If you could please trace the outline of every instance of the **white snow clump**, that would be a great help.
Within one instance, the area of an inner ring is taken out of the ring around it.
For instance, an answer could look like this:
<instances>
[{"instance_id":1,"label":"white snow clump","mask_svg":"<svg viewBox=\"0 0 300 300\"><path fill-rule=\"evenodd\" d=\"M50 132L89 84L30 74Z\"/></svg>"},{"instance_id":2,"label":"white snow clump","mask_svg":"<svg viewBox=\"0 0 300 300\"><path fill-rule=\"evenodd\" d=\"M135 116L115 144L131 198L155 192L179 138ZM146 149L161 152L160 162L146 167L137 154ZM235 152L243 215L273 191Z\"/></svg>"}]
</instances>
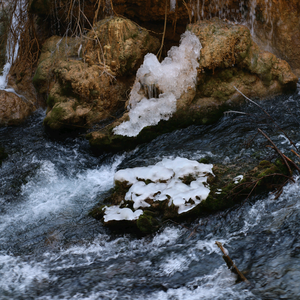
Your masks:
<instances>
[{"instance_id":1,"label":"white snow clump","mask_svg":"<svg viewBox=\"0 0 300 300\"><path fill-rule=\"evenodd\" d=\"M124 220L128 220L132 221L133 220L137 220L139 217L143 212L142 210L137 210L134 212L129 208L120 208L117 206L110 206L112 207L108 207L105 209L104 222L107 222L113 220L118 220L116 221Z\"/></svg>"},{"instance_id":2,"label":"white snow clump","mask_svg":"<svg viewBox=\"0 0 300 300\"><path fill-rule=\"evenodd\" d=\"M198 62L200 55L200 51L202 47L198 38L190 31L186 31L181 38L180 46L171 48L168 53L168 56L160 63L154 54L149 53L144 57L144 61L137 73L135 83L131 91L128 108L130 120L122 123L113 129L114 134L132 137L137 136L144 127L156 125L161 120L168 120L176 110L176 102L185 91L190 87L195 88L196 82Z\"/></svg>"},{"instance_id":3,"label":"white snow clump","mask_svg":"<svg viewBox=\"0 0 300 300\"><path fill-rule=\"evenodd\" d=\"M212 173L213 164L204 164L184 158L178 157L174 159L169 159L165 158L161 161L154 165L146 167L131 168L118 171L115 175L115 181L126 182L131 186L129 190L126 194L124 201L133 201L133 210L126 208L119 208L119 206L112 206L105 208L104 217L105 222L112 220L136 220L144 212L139 208L145 208L151 205L144 200L150 199L154 201L163 201L167 200L170 207L172 204L178 207L178 214L186 212L197 206L200 202L208 197L210 190L207 183L207 175ZM186 176L190 176L194 178L189 185L182 182ZM146 184L147 180L151 182ZM125 203L123 201L121 205Z\"/></svg>"}]
</instances>

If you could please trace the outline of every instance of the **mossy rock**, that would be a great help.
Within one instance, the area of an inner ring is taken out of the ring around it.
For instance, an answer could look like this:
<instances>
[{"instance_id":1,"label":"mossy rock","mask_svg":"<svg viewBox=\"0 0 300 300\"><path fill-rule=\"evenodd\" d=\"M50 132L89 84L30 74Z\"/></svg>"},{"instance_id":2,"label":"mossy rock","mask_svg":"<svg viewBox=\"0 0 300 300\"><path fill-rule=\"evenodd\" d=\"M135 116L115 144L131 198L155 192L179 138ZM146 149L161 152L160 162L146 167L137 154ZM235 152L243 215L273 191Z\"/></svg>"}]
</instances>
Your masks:
<instances>
[{"instance_id":1,"label":"mossy rock","mask_svg":"<svg viewBox=\"0 0 300 300\"><path fill-rule=\"evenodd\" d=\"M199 211L211 213L219 210L223 210L241 202L249 196L259 194L270 191L279 187L288 179L284 176L290 175L287 168L279 158L273 163L266 160L261 161L256 167L243 173L243 179L239 182L235 184L233 180L241 171L235 170L234 166L228 166L216 165L213 170L215 177L211 178L210 185L211 191L207 199L201 202L199 206Z\"/></svg>"},{"instance_id":2,"label":"mossy rock","mask_svg":"<svg viewBox=\"0 0 300 300\"><path fill-rule=\"evenodd\" d=\"M150 207L142 208L144 212L136 221L135 219L129 227L128 220L126 228L122 228L124 222L117 221L105 223L105 225L119 231L125 231L130 227L130 232L134 232L142 234L149 234L154 232L160 228L165 221L170 220L181 222L191 221L195 218L229 208L243 201L249 197L270 191L282 186L282 184L286 182L288 174L288 170L280 158L273 162L263 160L253 167L246 163L243 165L226 165L218 164L214 165L213 171L214 175L209 175L207 182L210 188L210 192L207 198L203 200L194 208L184 213L178 214L178 207L169 204L169 200L161 201L155 201L148 199L144 200L151 205ZM123 204L119 206L120 208L127 207L133 210L132 203L124 202L125 195L128 191L130 187L126 182L123 183L117 182L116 186L110 191L111 195L94 208L90 213L90 216L103 221L105 202L106 206ZM190 176L182 178L185 184L189 184L197 178ZM242 174L243 178L238 181L235 176Z\"/></svg>"},{"instance_id":3,"label":"mossy rock","mask_svg":"<svg viewBox=\"0 0 300 300\"><path fill-rule=\"evenodd\" d=\"M152 233L156 231L160 228L161 224L161 222L160 222L148 212L146 210L139 218L136 223L137 227L140 232L144 234L148 234Z\"/></svg>"},{"instance_id":4,"label":"mossy rock","mask_svg":"<svg viewBox=\"0 0 300 300\"><path fill-rule=\"evenodd\" d=\"M53 130L58 129L62 127L62 122L64 117L66 113L64 109L58 105L54 106L50 113L49 112L44 120L43 124Z\"/></svg>"},{"instance_id":5,"label":"mossy rock","mask_svg":"<svg viewBox=\"0 0 300 300\"><path fill-rule=\"evenodd\" d=\"M105 128L105 129L98 132L92 132L86 135L86 136L94 152L99 153L106 151L116 151L132 149L140 144L149 142L160 135L171 132L180 128L185 128L191 125L207 125L215 123L220 119L224 112L228 110L230 106L226 104L215 106L200 107L196 106L185 109L180 109L167 121L162 120L155 126L150 126L143 128L141 132L135 137L130 137L113 134L113 128L117 125L113 123Z\"/></svg>"}]
</instances>

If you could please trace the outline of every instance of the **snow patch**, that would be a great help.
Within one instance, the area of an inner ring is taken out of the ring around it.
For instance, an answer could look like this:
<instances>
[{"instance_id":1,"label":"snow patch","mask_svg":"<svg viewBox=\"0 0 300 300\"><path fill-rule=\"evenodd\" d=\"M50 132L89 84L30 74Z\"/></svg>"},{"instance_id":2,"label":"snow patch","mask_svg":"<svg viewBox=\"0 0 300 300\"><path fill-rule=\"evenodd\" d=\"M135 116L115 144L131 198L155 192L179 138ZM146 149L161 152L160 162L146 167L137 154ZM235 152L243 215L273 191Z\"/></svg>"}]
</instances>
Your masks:
<instances>
[{"instance_id":1,"label":"snow patch","mask_svg":"<svg viewBox=\"0 0 300 300\"><path fill-rule=\"evenodd\" d=\"M151 206L145 200L162 201L168 201L168 206L175 205L178 209L178 214L186 212L196 207L201 201L206 199L209 194L210 190L207 183L207 175L212 173L213 164L204 164L184 158L178 157L174 159L169 159L165 158L156 164L151 166L128 169L118 171L115 175L115 181L124 182L131 186L125 197L125 201L133 202L133 207L134 211L128 208L119 208L119 206L114 206L106 207L104 213L104 221L117 220L136 220L142 213L142 208Z\"/></svg>"},{"instance_id":2,"label":"snow patch","mask_svg":"<svg viewBox=\"0 0 300 300\"><path fill-rule=\"evenodd\" d=\"M198 38L190 31L186 31L181 38L180 46L171 48L168 53L168 56L160 63L154 54L148 53L144 58L144 62L137 72L136 80L131 92L128 107L130 120L122 123L113 129L114 134L132 137L137 136L144 127L156 125L161 120L168 120L176 110L176 102L183 93L187 91L189 87L195 88L198 63L200 56L200 51L202 47Z\"/></svg>"},{"instance_id":3,"label":"snow patch","mask_svg":"<svg viewBox=\"0 0 300 300\"><path fill-rule=\"evenodd\" d=\"M243 175L239 175L234 178L233 179L234 183L237 184L242 180L243 180L244 176L243 178Z\"/></svg>"},{"instance_id":4,"label":"snow patch","mask_svg":"<svg viewBox=\"0 0 300 300\"><path fill-rule=\"evenodd\" d=\"M124 220L128 220L132 221L133 220L137 220L139 217L143 212L142 210L136 210L134 213L131 209L127 208L120 208L117 206L110 206L112 207L108 207L105 209L104 222L107 222L113 220L118 220L116 221Z\"/></svg>"}]
</instances>

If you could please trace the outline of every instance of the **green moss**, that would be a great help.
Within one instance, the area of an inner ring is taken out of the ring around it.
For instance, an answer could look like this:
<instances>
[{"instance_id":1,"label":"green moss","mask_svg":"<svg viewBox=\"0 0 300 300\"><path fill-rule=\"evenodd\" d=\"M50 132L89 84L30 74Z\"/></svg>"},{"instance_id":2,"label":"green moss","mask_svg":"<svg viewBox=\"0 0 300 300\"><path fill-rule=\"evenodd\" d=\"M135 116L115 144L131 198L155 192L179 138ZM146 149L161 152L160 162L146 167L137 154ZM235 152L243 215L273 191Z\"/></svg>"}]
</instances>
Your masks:
<instances>
[{"instance_id":1,"label":"green moss","mask_svg":"<svg viewBox=\"0 0 300 300\"><path fill-rule=\"evenodd\" d=\"M62 125L62 120L65 114L65 110L61 107L57 106L54 106L51 111L49 116L49 113L44 120L44 125L54 130L60 129Z\"/></svg>"},{"instance_id":2,"label":"green moss","mask_svg":"<svg viewBox=\"0 0 300 300\"><path fill-rule=\"evenodd\" d=\"M104 135L97 139L94 139L92 133L86 136L90 143L90 145L97 154L104 151L116 151L135 148L138 145L152 140L162 134L167 133L180 128L185 128L191 125L213 124L219 120L223 116L223 112L228 110L230 106L223 104L216 107L211 108L206 108L202 110L179 110L167 121L162 120L155 126L144 127L137 137L130 137L118 135L114 135L112 131L113 126L108 127L103 131Z\"/></svg>"},{"instance_id":3,"label":"green moss","mask_svg":"<svg viewBox=\"0 0 300 300\"><path fill-rule=\"evenodd\" d=\"M36 70L35 74L32 80L35 87L38 90L38 92L44 83L46 79L43 72L42 71L42 67L40 66L38 66Z\"/></svg>"},{"instance_id":4,"label":"green moss","mask_svg":"<svg viewBox=\"0 0 300 300\"><path fill-rule=\"evenodd\" d=\"M179 178L184 184L189 185L191 185L189 184L197 179L194 175L190 174L187 175L182 178Z\"/></svg>"},{"instance_id":5,"label":"green moss","mask_svg":"<svg viewBox=\"0 0 300 300\"><path fill-rule=\"evenodd\" d=\"M228 168L220 165L214 166L213 171L216 177L211 177L210 186L211 191L207 199L199 204L199 208L202 212L213 212L219 210L225 209L234 205L245 199L251 191L252 195L261 193L272 190L286 181L286 177L275 175L278 174L288 175L288 170L282 163L280 159L277 163L280 167L269 161L263 160L255 167L249 170L243 172L233 167ZM244 179L236 184L233 182L233 178L242 173L244 173Z\"/></svg>"},{"instance_id":6,"label":"green moss","mask_svg":"<svg viewBox=\"0 0 300 300\"><path fill-rule=\"evenodd\" d=\"M107 206L104 205L103 205L96 207L92 209L89 213L89 217L90 216L98 220L101 220L102 219L104 215L104 211L103 208Z\"/></svg>"},{"instance_id":7,"label":"green moss","mask_svg":"<svg viewBox=\"0 0 300 300\"><path fill-rule=\"evenodd\" d=\"M223 81L227 81L231 80L234 75L233 74L233 70L229 68L228 69L222 70L218 75L219 78Z\"/></svg>"},{"instance_id":8,"label":"green moss","mask_svg":"<svg viewBox=\"0 0 300 300\"><path fill-rule=\"evenodd\" d=\"M139 217L139 218L137 221L137 227L142 233L147 234L155 232L160 226L159 222L146 211Z\"/></svg>"},{"instance_id":9,"label":"green moss","mask_svg":"<svg viewBox=\"0 0 300 300\"><path fill-rule=\"evenodd\" d=\"M209 160L206 158L202 158L198 161L200 162L198 163L209 164Z\"/></svg>"},{"instance_id":10,"label":"green moss","mask_svg":"<svg viewBox=\"0 0 300 300\"><path fill-rule=\"evenodd\" d=\"M46 102L47 102L47 106L51 108L56 104L56 100L54 96L49 95Z\"/></svg>"}]
</instances>

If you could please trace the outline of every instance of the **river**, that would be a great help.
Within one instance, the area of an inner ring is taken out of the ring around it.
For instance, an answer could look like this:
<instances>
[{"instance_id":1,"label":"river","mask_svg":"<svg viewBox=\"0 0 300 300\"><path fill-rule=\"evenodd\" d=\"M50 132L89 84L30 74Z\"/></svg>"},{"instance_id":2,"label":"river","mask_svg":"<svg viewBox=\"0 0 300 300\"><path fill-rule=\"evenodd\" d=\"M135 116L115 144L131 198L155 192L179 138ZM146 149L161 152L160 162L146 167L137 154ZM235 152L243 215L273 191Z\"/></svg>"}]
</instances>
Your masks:
<instances>
[{"instance_id":1,"label":"river","mask_svg":"<svg viewBox=\"0 0 300 300\"><path fill-rule=\"evenodd\" d=\"M0 128L0 145L4 146L9 155L0 168L0 299L179 299L300 299L300 239L300 178L294 173L295 183L289 183L279 198L274 201L274 195L268 194L253 197L242 206L197 219L191 224L179 224L167 223L158 233L144 237L112 233L99 222L88 216L89 210L106 196L113 185L113 174L120 168L152 165L165 157L184 157L192 159L208 158L212 163L236 164L245 163L254 164L265 158L271 158L275 154L266 147L266 140L261 136L255 136L258 127L266 131L282 151L289 155L291 148L286 139L257 107L249 104L240 109L249 115L233 114L222 118L217 124L206 126L193 126L160 136L151 142L128 152L114 154L106 153L99 156L93 155L86 140L82 137L70 138L60 141L54 140L45 133L42 122L46 112L39 109L23 126ZM300 95L297 93L265 101L263 105L295 142L300 144L299 119ZM242 283L236 284L236 276L228 270L215 241L222 242L240 270L244 271L250 284Z\"/></svg>"}]
</instances>

